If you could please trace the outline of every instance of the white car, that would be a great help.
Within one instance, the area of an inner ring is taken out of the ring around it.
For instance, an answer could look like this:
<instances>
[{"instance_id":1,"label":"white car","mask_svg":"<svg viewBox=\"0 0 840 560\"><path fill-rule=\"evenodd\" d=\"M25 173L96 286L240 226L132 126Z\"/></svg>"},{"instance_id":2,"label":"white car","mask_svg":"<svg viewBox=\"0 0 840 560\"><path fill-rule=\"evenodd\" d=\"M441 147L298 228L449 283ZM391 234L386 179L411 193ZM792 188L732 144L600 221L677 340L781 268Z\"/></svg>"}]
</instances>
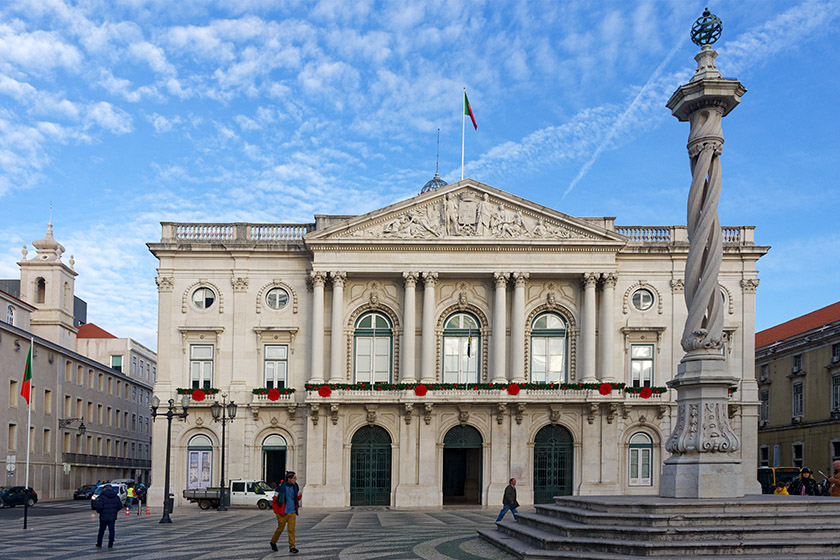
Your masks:
<instances>
[{"instance_id":1,"label":"white car","mask_svg":"<svg viewBox=\"0 0 840 560\"><path fill-rule=\"evenodd\" d=\"M96 501L106 488L110 487L114 489L124 506L127 499L127 485L123 483L107 483L101 485L95 489L91 497L91 509L96 509Z\"/></svg>"}]
</instances>

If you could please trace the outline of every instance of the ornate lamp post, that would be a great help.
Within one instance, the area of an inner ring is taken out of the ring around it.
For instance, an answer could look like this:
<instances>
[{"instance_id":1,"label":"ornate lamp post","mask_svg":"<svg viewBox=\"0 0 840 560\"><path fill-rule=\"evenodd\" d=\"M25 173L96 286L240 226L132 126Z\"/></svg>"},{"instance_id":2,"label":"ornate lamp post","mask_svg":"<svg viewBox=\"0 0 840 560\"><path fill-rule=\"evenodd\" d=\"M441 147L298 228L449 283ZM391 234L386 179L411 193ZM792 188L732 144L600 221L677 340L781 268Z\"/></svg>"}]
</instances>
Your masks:
<instances>
[{"instance_id":1,"label":"ornate lamp post","mask_svg":"<svg viewBox=\"0 0 840 560\"><path fill-rule=\"evenodd\" d=\"M741 459L735 453L742 446L739 437L731 428L728 418L728 388L737 381L728 368L722 352L723 336L723 312L718 280L723 255L722 234L717 211L721 190L722 119L737 106L746 90L738 80L722 78L714 63L717 53L710 46L720 37L722 22L707 9L692 27L691 38L702 49L695 57L697 69L690 81L675 92L667 104L675 117L691 126L687 146L691 167L692 178L688 200L687 225L689 244L684 283L684 293L688 313L681 341L685 354L678 367L677 376L667 384L677 392L677 416L675 426L664 447L672 454L665 462L659 493L665 497L688 498L736 498L745 495Z\"/></svg>"},{"instance_id":2,"label":"ornate lamp post","mask_svg":"<svg viewBox=\"0 0 840 560\"><path fill-rule=\"evenodd\" d=\"M227 423L232 422L236 414L237 406L233 401L226 403L226 399L227 395L223 393L221 405L216 400L211 406L211 413L215 422L221 422L222 426L221 455L221 462L220 503L218 511L226 511L225 496L226 492L225 481L225 431Z\"/></svg>"},{"instance_id":3,"label":"ornate lamp post","mask_svg":"<svg viewBox=\"0 0 840 560\"><path fill-rule=\"evenodd\" d=\"M153 397L150 406L153 421L159 414L167 417L167 435L165 469L165 477L163 515L159 523L172 523L169 515L172 509L174 500L170 496L170 469L171 447L171 424L173 418L186 418L188 414L189 395L183 395L181 402L182 411L178 413L174 399L168 399L168 408L165 413L157 411L160 404L160 399L156 396Z\"/></svg>"},{"instance_id":4,"label":"ornate lamp post","mask_svg":"<svg viewBox=\"0 0 840 560\"><path fill-rule=\"evenodd\" d=\"M71 424L77 421L81 422L78 428L78 434L83 436L86 432L86 426L84 423L83 418L65 418L63 419L59 419L59 429L63 429L67 427Z\"/></svg>"}]
</instances>

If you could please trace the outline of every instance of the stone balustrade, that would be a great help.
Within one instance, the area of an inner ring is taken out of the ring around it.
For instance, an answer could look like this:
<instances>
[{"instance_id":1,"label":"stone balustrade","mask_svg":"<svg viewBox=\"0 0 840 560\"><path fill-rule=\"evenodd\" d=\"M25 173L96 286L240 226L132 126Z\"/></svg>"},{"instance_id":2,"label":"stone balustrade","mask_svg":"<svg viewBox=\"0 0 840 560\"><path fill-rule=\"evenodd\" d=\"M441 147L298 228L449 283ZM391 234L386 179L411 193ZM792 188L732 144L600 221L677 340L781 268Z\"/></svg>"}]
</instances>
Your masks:
<instances>
[{"instance_id":1,"label":"stone balustrade","mask_svg":"<svg viewBox=\"0 0 840 560\"><path fill-rule=\"evenodd\" d=\"M201 242L228 242L271 243L295 241L300 241L306 233L314 230L315 224L259 224L237 223L186 223L164 222L162 226L162 242L176 242L180 241Z\"/></svg>"},{"instance_id":2,"label":"stone balustrade","mask_svg":"<svg viewBox=\"0 0 840 560\"><path fill-rule=\"evenodd\" d=\"M687 230L686 226L629 226L615 225L615 232L628 237L631 244L646 243L688 243ZM723 243L727 244L750 245L754 244L754 226L742 226L732 227L722 226Z\"/></svg>"}]
</instances>

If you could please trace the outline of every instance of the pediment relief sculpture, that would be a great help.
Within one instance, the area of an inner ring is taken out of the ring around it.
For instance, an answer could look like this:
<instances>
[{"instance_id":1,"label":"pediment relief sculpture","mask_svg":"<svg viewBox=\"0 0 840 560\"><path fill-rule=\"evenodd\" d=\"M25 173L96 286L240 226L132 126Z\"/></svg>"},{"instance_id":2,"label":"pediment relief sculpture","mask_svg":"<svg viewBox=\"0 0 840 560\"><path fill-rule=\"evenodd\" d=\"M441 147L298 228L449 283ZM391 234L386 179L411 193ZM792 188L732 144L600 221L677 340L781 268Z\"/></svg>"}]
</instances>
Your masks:
<instances>
[{"instance_id":1,"label":"pediment relief sculpture","mask_svg":"<svg viewBox=\"0 0 840 560\"><path fill-rule=\"evenodd\" d=\"M572 227L555 219L540 215L526 209L510 205L502 201L493 199L488 194L469 190L451 192L442 197L383 218L374 224L364 223L339 234L339 237L386 239L490 238L495 239L598 239L595 235Z\"/></svg>"}]
</instances>

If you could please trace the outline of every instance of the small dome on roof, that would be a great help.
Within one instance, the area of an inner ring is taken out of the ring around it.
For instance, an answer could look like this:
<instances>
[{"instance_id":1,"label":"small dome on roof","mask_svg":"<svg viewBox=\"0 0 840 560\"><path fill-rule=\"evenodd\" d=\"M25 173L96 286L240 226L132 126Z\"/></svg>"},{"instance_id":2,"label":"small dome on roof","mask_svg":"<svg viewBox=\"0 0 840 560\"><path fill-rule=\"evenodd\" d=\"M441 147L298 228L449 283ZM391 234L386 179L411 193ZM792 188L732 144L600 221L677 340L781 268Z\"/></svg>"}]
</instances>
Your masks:
<instances>
[{"instance_id":1,"label":"small dome on roof","mask_svg":"<svg viewBox=\"0 0 840 560\"><path fill-rule=\"evenodd\" d=\"M422 187L421 194L429 191L437 189L447 185L447 183L439 177L438 173L436 172L435 176Z\"/></svg>"}]
</instances>

